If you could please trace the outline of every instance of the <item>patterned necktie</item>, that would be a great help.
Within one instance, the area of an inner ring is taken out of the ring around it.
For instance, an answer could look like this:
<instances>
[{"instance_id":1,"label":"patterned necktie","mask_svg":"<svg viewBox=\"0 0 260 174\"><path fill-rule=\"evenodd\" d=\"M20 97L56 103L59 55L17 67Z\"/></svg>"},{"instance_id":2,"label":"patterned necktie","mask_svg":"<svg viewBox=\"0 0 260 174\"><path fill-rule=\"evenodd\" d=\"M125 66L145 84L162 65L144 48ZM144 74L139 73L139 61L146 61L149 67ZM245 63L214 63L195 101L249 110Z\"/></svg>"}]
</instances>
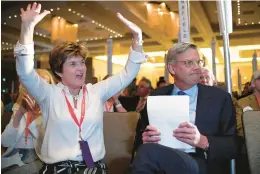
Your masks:
<instances>
[{"instance_id":1,"label":"patterned necktie","mask_svg":"<svg viewBox=\"0 0 260 174\"><path fill-rule=\"evenodd\" d=\"M146 103L146 98L142 97L139 99L139 100L138 104L136 108L136 112L140 112L144 107Z\"/></svg>"},{"instance_id":2,"label":"patterned necktie","mask_svg":"<svg viewBox=\"0 0 260 174\"><path fill-rule=\"evenodd\" d=\"M184 92L182 91L180 91L176 94L179 95L188 95Z\"/></svg>"}]
</instances>

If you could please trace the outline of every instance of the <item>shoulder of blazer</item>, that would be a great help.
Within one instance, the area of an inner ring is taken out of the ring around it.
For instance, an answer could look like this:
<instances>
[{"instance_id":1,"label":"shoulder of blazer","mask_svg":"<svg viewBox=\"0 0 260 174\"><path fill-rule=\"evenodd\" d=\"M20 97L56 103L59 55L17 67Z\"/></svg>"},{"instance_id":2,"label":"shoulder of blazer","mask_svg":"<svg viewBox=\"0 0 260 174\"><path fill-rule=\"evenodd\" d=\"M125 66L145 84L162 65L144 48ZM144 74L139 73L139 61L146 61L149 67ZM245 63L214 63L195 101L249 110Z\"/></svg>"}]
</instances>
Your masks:
<instances>
[{"instance_id":1,"label":"shoulder of blazer","mask_svg":"<svg viewBox=\"0 0 260 174\"><path fill-rule=\"evenodd\" d=\"M150 95L150 96L165 95L171 95L171 94L173 90L174 85L172 84L167 86L159 88L158 88L152 91Z\"/></svg>"},{"instance_id":2,"label":"shoulder of blazer","mask_svg":"<svg viewBox=\"0 0 260 174\"><path fill-rule=\"evenodd\" d=\"M251 102L257 102L256 98L254 94L252 94L250 95L245 97L238 100L237 103L239 106L244 107L248 106L250 103Z\"/></svg>"},{"instance_id":3,"label":"shoulder of blazer","mask_svg":"<svg viewBox=\"0 0 260 174\"><path fill-rule=\"evenodd\" d=\"M198 87L199 95L202 94L206 96L225 96L230 95L229 93L222 89L214 86L208 86L200 84L198 84Z\"/></svg>"}]
</instances>

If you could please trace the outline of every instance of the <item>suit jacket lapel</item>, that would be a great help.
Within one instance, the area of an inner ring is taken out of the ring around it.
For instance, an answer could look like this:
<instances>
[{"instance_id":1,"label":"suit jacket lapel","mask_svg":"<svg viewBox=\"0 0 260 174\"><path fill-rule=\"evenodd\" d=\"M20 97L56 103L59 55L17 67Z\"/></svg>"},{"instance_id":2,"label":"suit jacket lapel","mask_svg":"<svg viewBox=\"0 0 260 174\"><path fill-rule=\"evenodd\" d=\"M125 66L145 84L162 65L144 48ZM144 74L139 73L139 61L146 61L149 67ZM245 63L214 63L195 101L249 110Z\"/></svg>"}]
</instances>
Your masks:
<instances>
[{"instance_id":1,"label":"suit jacket lapel","mask_svg":"<svg viewBox=\"0 0 260 174\"><path fill-rule=\"evenodd\" d=\"M208 112L209 107L204 107L207 106L208 106L209 98L210 100L210 95L207 91L207 90L204 85L198 84L198 92L197 101L196 112L195 125L198 127L202 127L200 128L207 126L211 126L209 125L202 124L202 120L201 122L203 116L205 116Z\"/></svg>"},{"instance_id":2,"label":"suit jacket lapel","mask_svg":"<svg viewBox=\"0 0 260 174\"><path fill-rule=\"evenodd\" d=\"M161 88L156 91L157 92L152 93L153 96L164 95L171 95L173 90L174 85L172 84Z\"/></svg>"},{"instance_id":3,"label":"suit jacket lapel","mask_svg":"<svg viewBox=\"0 0 260 174\"><path fill-rule=\"evenodd\" d=\"M173 85L169 85L167 89L165 90L166 94L164 95L171 95L173 91L174 85L172 84Z\"/></svg>"}]
</instances>

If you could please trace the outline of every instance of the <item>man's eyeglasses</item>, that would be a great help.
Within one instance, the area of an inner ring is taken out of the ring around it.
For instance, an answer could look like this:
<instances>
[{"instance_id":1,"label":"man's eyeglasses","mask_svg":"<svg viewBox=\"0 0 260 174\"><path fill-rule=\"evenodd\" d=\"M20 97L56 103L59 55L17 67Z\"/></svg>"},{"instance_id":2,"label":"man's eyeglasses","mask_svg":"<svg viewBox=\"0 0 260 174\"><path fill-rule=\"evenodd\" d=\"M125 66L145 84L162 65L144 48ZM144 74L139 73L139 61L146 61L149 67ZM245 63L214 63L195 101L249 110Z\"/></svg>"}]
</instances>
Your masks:
<instances>
[{"instance_id":1,"label":"man's eyeglasses","mask_svg":"<svg viewBox=\"0 0 260 174\"><path fill-rule=\"evenodd\" d=\"M188 68L192 67L193 66L198 65L202 67L203 67L204 63L204 60L200 59L201 60L191 60L177 61L178 62L183 62L184 65Z\"/></svg>"}]
</instances>

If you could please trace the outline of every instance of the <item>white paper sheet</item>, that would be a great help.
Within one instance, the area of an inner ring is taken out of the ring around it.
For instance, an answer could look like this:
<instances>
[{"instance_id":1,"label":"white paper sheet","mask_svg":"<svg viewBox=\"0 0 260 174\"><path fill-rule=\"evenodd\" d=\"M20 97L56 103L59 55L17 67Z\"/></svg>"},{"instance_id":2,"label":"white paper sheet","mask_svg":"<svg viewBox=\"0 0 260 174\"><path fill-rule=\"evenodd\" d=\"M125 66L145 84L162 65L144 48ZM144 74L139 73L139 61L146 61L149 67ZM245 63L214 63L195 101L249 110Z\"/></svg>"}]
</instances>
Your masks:
<instances>
[{"instance_id":1,"label":"white paper sheet","mask_svg":"<svg viewBox=\"0 0 260 174\"><path fill-rule=\"evenodd\" d=\"M150 126L151 125L155 127L161 132L159 144L173 148L183 150L192 148L193 147L189 145L178 140L174 137L173 136L173 130L174 130L178 127L180 123L185 121L189 121L189 97L187 96L149 96L147 100L147 109Z\"/></svg>"}]
</instances>

